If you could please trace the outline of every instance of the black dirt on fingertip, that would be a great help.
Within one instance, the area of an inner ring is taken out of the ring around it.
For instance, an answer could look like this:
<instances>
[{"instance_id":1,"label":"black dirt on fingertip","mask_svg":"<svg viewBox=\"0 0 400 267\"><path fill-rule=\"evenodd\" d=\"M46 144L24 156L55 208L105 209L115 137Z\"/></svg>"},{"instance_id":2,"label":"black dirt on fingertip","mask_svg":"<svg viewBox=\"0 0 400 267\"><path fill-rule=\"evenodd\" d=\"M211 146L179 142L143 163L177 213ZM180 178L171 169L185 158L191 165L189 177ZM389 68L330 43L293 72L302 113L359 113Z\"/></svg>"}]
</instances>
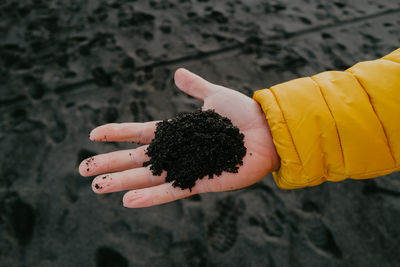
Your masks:
<instances>
[{"instance_id":1,"label":"black dirt on fingertip","mask_svg":"<svg viewBox=\"0 0 400 267\"><path fill-rule=\"evenodd\" d=\"M149 166L154 175L161 175L162 171L167 171L166 182L173 182L172 186L191 190L195 185L196 181L206 176L211 179L215 176L219 176L224 172L237 173L240 165L243 165L243 158L246 153L246 148L244 145L244 136L237 127L232 124L231 120L218 114L213 110L204 111L198 110L197 111L188 113L182 113L170 120L165 120L157 124L155 133L155 137L147 149L146 154L150 157L149 161L143 163L143 166Z\"/></svg>"}]
</instances>

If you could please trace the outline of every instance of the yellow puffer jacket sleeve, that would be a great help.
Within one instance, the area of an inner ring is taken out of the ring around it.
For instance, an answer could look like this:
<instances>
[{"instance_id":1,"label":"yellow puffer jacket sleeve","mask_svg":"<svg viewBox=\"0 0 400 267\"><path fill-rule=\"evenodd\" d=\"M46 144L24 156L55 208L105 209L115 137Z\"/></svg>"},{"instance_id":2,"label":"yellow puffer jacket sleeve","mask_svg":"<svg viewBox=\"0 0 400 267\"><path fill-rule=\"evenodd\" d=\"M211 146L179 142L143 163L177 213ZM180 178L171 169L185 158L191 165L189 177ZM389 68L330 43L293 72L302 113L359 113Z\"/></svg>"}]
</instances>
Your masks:
<instances>
[{"instance_id":1,"label":"yellow puffer jacket sleeve","mask_svg":"<svg viewBox=\"0 0 400 267\"><path fill-rule=\"evenodd\" d=\"M340 181L347 178L362 179L380 176L400 170L400 48L380 59L371 61L361 62L343 72L337 71L327 71L311 77L301 78L273 86L269 89L260 90L255 92L253 97L261 106L265 114L272 133L274 143L281 160L279 170L273 172L273 176L278 186L285 189L291 189L317 185L327 181Z\"/></svg>"}]
</instances>

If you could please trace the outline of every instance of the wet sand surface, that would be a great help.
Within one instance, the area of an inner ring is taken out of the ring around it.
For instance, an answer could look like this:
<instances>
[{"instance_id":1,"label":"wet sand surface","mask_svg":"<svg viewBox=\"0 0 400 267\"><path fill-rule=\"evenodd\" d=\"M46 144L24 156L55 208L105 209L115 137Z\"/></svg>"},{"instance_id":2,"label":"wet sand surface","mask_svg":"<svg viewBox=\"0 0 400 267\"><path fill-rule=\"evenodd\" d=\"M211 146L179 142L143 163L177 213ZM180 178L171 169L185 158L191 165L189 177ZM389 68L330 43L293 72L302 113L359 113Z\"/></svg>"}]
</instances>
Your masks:
<instances>
[{"instance_id":1,"label":"wet sand surface","mask_svg":"<svg viewBox=\"0 0 400 267\"><path fill-rule=\"evenodd\" d=\"M169 118L182 111L193 111L201 103L178 91L173 84L173 74L176 68L185 67L215 83L230 87L251 96L256 89L265 88L278 83L327 70L343 70L357 62L381 57L400 46L400 2L391 0L373 1L362 0L348 1L283 0L263 1L187 1L183 0L123 1L15 1L4 0L0 5L0 266L315 266L397 266L400 261L400 173L372 180L327 183L314 188L286 191L277 188L270 176L246 190L198 196L157 207L131 210L122 207L122 193L96 195L90 190L91 179L80 177L76 169L80 161L95 154L133 147L136 145L117 143L105 144L91 143L87 137L89 131L98 125L110 122L143 121Z\"/></svg>"}]
</instances>

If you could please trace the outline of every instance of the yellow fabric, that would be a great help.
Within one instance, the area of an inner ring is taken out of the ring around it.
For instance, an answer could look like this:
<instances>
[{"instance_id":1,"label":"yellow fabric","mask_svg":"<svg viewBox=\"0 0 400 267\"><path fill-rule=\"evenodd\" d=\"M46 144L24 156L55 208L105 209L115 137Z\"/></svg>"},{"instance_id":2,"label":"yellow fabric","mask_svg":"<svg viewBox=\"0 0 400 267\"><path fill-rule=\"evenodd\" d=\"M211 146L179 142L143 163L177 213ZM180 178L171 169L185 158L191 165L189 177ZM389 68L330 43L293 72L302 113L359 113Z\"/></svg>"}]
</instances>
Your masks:
<instances>
[{"instance_id":1,"label":"yellow fabric","mask_svg":"<svg viewBox=\"0 0 400 267\"><path fill-rule=\"evenodd\" d=\"M296 79L261 90L255 92L253 97L261 106L266 116L281 163L280 169L272 173L278 186L285 189L291 189L318 185L325 181L340 181L347 178L362 179L377 177L400 170L400 48L381 59L359 63L345 71L328 71L309 77Z\"/></svg>"}]
</instances>

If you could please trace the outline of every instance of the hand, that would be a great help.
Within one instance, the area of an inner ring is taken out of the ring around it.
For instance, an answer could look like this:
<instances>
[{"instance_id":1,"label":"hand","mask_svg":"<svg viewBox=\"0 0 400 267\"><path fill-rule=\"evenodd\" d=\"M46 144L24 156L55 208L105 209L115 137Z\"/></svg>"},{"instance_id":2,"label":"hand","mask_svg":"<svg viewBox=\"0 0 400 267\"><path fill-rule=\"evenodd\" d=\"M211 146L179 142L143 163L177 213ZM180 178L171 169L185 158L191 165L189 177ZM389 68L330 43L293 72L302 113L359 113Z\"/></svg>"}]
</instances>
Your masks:
<instances>
[{"instance_id":1,"label":"hand","mask_svg":"<svg viewBox=\"0 0 400 267\"><path fill-rule=\"evenodd\" d=\"M265 116L259 105L252 99L236 91L213 84L184 69L178 69L175 74L175 83L180 90L198 99L204 101L203 110L212 109L221 115L229 118L240 130L245 136L244 141L247 148L247 153L243 159L243 164L239 169L238 173L223 172L221 176L210 179L206 177L197 181L192 190L172 187L172 183L165 183L165 172L160 176L154 176L148 167L142 167L143 162L150 160L145 153L147 145L134 149L114 152L99 155L83 161L79 167L79 171L82 176L100 175L93 180L92 186L93 192L101 194L129 190L123 197L123 203L125 207L134 208L152 206L177 200L199 193L225 191L243 188L251 185L257 182L270 172L279 168L279 160ZM132 123L108 124L95 128L90 135L91 141L121 141L136 142L144 144L149 144L154 137L157 121L142 123Z\"/></svg>"}]
</instances>

